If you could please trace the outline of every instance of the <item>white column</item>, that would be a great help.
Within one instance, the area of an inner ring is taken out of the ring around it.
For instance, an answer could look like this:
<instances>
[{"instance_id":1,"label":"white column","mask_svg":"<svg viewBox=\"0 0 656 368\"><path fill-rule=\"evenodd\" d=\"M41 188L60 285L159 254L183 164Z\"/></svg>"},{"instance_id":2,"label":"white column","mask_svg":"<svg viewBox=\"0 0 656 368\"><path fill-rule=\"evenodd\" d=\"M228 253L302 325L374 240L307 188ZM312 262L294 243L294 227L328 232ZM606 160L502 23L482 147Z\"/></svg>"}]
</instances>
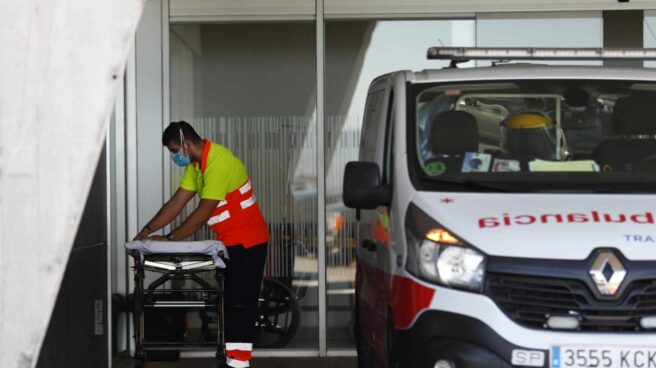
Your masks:
<instances>
[{"instance_id":1,"label":"white column","mask_svg":"<svg viewBox=\"0 0 656 368\"><path fill-rule=\"evenodd\" d=\"M165 76L164 64L165 64L164 50L168 50L168 45L164 49L164 43L168 41L168 23L168 19L165 20L163 14L168 14L168 0L150 0L146 3L136 36L135 50L136 62L135 67L136 89L136 131L128 132L136 135L132 141L136 146L136 166L132 174L137 177L136 190L131 197L136 199L137 203L136 223L132 224L137 232L150 220L163 204L164 192L164 174L163 147L161 143L162 128L168 115L164 110L164 102L168 95L168 75ZM127 237L133 237L135 233L129 233ZM168 55L166 61L168 65Z\"/></svg>"},{"instance_id":2,"label":"white column","mask_svg":"<svg viewBox=\"0 0 656 368\"><path fill-rule=\"evenodd\" d=\"M86 0L50 1L46 0L22 0L10 2L5 0L0 17L0 47L5 51L0 61L0 217L0 368L35 367L40 350L102 148L116 92L122 80L128 50L144 3L137 0L90 1Z\"/></svg>"}]
</instances>

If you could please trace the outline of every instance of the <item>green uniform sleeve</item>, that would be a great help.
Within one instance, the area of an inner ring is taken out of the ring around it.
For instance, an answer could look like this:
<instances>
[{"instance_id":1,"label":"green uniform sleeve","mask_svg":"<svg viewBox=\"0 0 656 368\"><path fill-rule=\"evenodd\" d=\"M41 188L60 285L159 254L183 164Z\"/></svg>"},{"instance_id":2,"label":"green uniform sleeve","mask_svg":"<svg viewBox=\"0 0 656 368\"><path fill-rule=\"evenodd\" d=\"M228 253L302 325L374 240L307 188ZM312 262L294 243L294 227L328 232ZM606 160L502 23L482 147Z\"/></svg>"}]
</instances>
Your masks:
<instances>
[{"instance_id":1,"label":"green uniform sleeve","mask_svg":"<svg viewBox=\"0 0 656 368\"><path fill-rule=\"evenodd\" d=\"M225 200L230 188L230 179L232 176L231 169L231 165L228 165L218 160L214 160L213 162L209 163L205 170L203 188L200 196L202 199Z\"/></svg>"},{"instance_id":2,"label":"green uniform sleeve","mask_svg":"<svg viewBox=\"0 0 656 368\"><path fill-rule=\"evenodd\" d=\"M195 183L195 178L196 174L192 166L193 165L188 165L185 169L185 170L181 179L180 186L180 188L191 191L195 192L197 191Z\"/></svg>"}]
</instances>

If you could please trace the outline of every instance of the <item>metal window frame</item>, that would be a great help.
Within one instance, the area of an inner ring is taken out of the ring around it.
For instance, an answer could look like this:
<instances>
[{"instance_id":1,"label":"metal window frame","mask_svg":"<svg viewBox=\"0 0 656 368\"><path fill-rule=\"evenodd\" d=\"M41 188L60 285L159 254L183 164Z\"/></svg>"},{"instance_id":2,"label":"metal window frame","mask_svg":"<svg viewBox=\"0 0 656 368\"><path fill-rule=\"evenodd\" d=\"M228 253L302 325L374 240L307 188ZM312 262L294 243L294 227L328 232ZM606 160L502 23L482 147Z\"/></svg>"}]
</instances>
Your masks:
<instances>
[{"instance_id":1,"label":"metal window frame","mask_svg":"<svg viewBox=\"0 0 656 368\"><path fill-rule=\"evenodd\" d=\"M137 233L138 223L138 199L137 184L138 180L137 159L136 99L136 40L133 40L133 44L127 62L125 76L125 165L126 175L125 179L126 187L126 225L127 231L126 236ZM132 340L131 320L127 317L126 321L127 327L126 326L127 349L131 356L134 351L134 346ZM130 277L126 277L126 289L129 291L134 289L134 280ZM128 257L126 252L124 259L126 267L126 273L129 269L128 264Z\"/></svg>"},{"instance_id":2,"label":"metal window frame","mask_svg":"<svg viewBox=\"0 0 656 368\"><path fill-rule=\"evenodd\" d=\"M162 114L162 123L161 132L167 127L170 121L170 43L169 34L170 20L169 11L170 5L169 0L162 0L162 19L161 23L162 51L162 56L163 60L162 67L162 105L163 109ZM172 193L171 182L171 162L167 150L162 150L162 162L163 178L162 203L165 203L169 200ZM164 233L168 234L172 228L167 224L164 228Z\"/></svg>"},{"instance_id":3,"label":"metal window frame","mask_svg":"<svg viewBox=\"0 0 656 368\"><path fill-rule=\"evenodd\" d=\"M324 7L324 0L316 0L316 61L316 80L317 98L316 102L317 136L317 181L318 197L317 209L318 249L318 270L319 288L318 292L319 322L319 355L323 357L327 356L327 326L326 263L326 239L325 184L325 90L324 82L325 74L325 30Z\"/></svg>"},{"instance_id":4,"label":"metal window frame","mask_svg":"<svg viewBox=\"0 0 656 368\"><path fill-rule=\"evenodd\" d=\"M105 156L106 205L106 265L107 269L106 292L106 305L105 309L107 317L106 322L107 340L106 344L107 348L107 361L108 367L111 367L112 361L112 316L112 294L113 274L112 270L113 262L112 251L116 248L112 247L116 239L113 233L113 225L114 203L116 198L112 184L116 171L112 164L112 158L114 151L111 146L114 141L113 136L113 127L116 126L116 111L118 110L119 102L117 102L107 130L105 140Z\"/></svg>"}]
</instances>

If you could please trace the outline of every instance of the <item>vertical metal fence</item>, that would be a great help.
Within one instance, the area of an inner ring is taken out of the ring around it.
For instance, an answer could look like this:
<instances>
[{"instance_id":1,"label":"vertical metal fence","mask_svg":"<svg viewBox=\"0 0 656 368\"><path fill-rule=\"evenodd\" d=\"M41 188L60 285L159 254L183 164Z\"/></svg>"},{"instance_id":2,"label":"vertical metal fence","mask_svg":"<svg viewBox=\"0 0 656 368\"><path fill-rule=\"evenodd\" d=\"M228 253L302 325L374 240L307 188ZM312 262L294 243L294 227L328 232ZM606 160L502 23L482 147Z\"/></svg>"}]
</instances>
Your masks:
<instances>
[{"instance_id":1,"label":"vertical metal fence","mask_svg":"<svg viewBox=\"0 0 656 368\"><path fill-rule=\"evenodd\" d=\"M269 225L270 239L266 276L291 280L295 273L317 273L317 267L317 203L316 140L316 122L312 116L288 116L282 117L222 117L196 118L189 121L201 136L227 147L243 161L249 172L258 203ZM326 176L327 242L327 267L338 268L352 265L356 243L355 212L343 206L341 198L343 172L346 162L357 159L360 136L359 119L349 120L341 115L327 118L326 166L328 171ZM197 206L198 200L196 196L173 223L177 227ZM172 164L171 181L172 190L178 187L183 170ZM193 236L194 240L210 239L215 236L206 227ZM358 128L343 129L351 125ZM350 276L342 274L339 279Z\"/></svg>"}]
</instances>

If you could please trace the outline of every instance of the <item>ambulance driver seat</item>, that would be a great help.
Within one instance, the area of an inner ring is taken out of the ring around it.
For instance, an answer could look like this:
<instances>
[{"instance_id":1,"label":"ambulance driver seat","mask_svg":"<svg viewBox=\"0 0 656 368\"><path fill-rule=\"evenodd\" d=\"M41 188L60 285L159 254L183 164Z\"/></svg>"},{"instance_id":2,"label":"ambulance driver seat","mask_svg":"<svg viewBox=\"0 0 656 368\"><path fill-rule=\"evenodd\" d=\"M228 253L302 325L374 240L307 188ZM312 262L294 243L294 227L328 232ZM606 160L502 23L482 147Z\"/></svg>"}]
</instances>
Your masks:
<instances>
[{"instance_id":1,"label":"ambulance driver seat","mask_svg":"<svg viewBox=\"0 0 656 368\"><path fill-rule=\"evenodd\" d=\"M613 132L620 138L609 139L597 146L593 153L593 157L603 172L623 172L638 171L656 172L656 120L653 107L656 100L656 93L637 92L627 98L620 98L616 101L613 116Z\"/></svg>"},{"instance_id":2,"label":"ambulance driver seat","mask_svg":"<svg viewBox=\"0 0 656 368\"><path fill-rule=\"evenodd\" d=\"M446 166L446 173L460 172L465 154L467 152L478 152L479 140L479 134L477 122L473 115L463 111L446 111L436 115L430 128L429 139L429 146L432 152L432 158L426 162L426 168L432 163L438 162ZM431 170L426 170L429 174Z\"/></svg>"}]
</instances>

